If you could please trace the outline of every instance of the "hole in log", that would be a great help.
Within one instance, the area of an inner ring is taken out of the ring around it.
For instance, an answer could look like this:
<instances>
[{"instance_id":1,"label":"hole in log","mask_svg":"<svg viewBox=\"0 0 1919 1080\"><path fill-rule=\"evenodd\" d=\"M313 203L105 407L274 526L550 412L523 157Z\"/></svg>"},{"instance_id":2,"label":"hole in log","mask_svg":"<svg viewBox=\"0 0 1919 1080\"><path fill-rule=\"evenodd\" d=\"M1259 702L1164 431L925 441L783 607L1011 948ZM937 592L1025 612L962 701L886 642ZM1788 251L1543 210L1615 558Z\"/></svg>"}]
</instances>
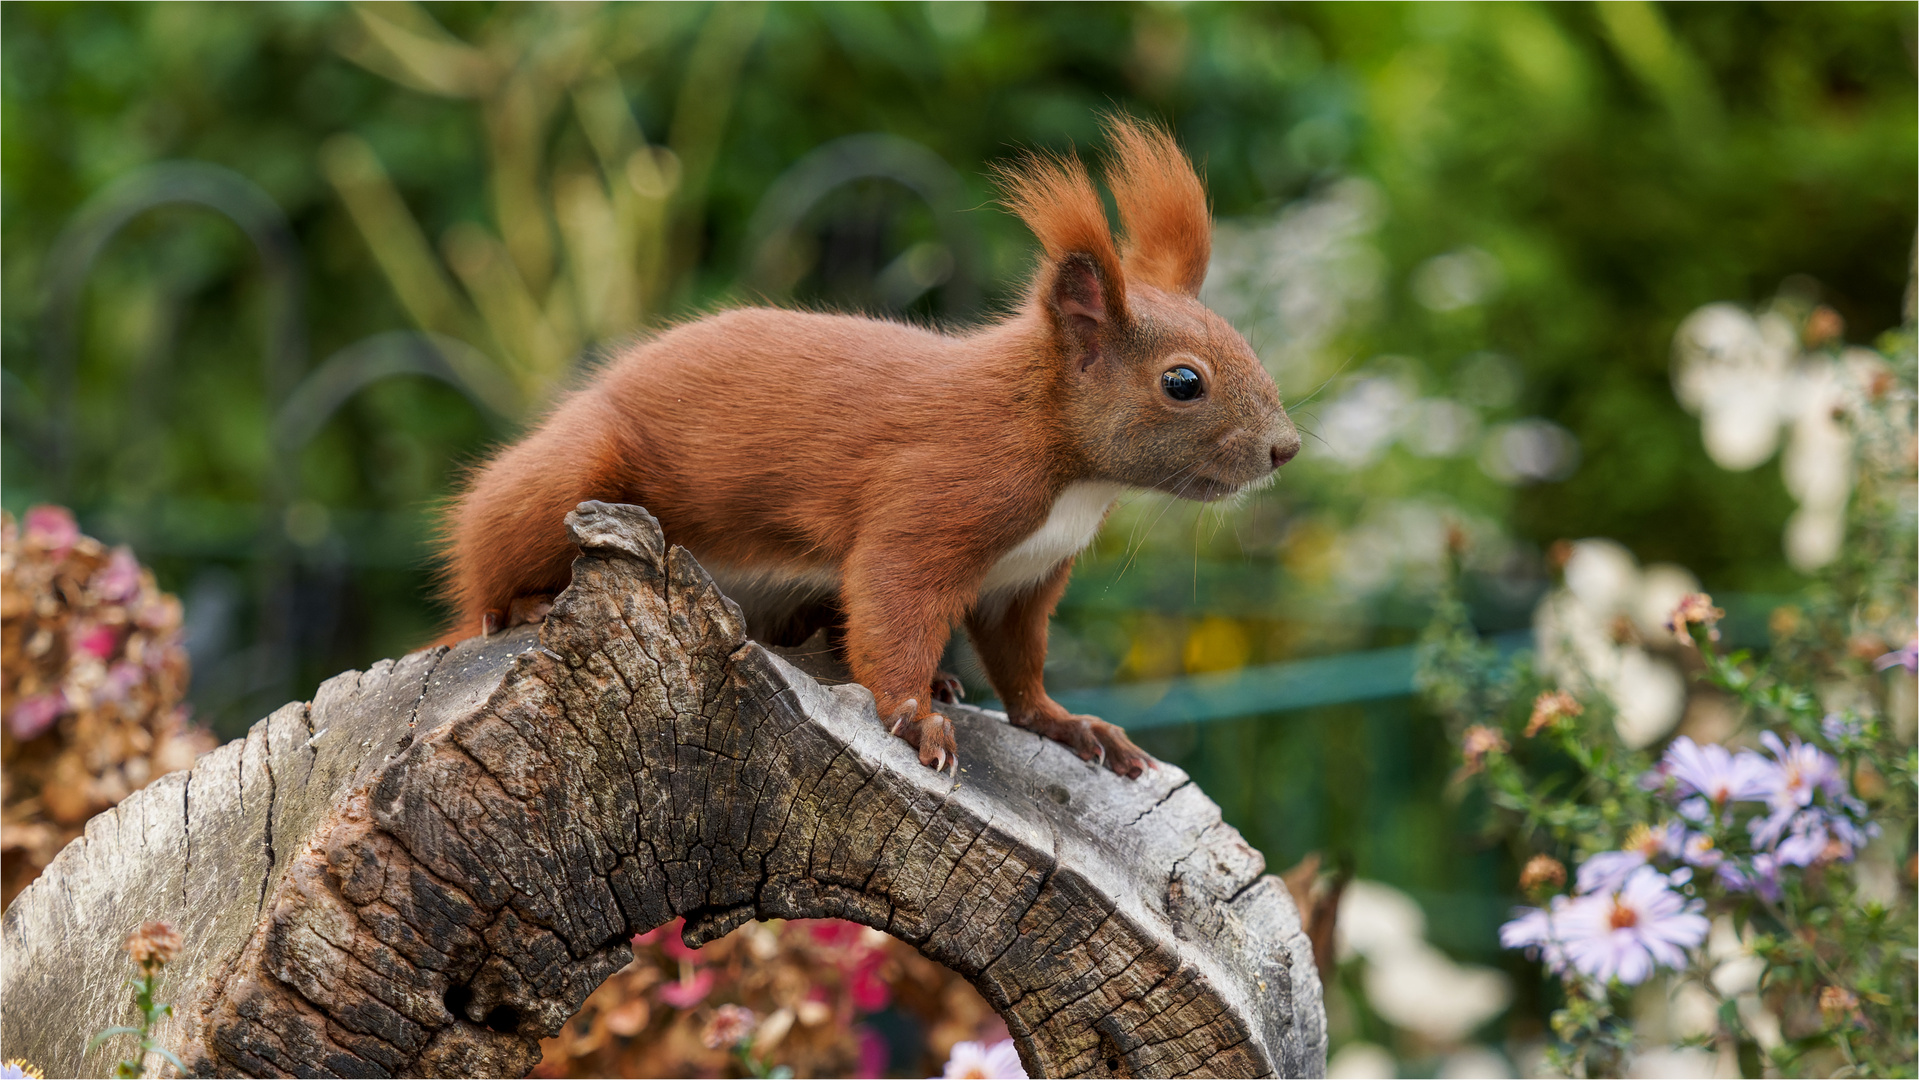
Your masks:
<instances>
[{"instance_id":1,"label":"hole in log","mask_svg":"<svg viewBox=\"0 0 1919 1080\"><path fill-rule=\"evenodd\" d=\"M1108 1076L1129 1078L1134 1075L1120 1041L1123 1035L1109 1017L1095 1022L1094 1027L1099 1037L1099 1053L1104 1062ZM1137 1039L1128 1040L1137 1046Z\"/></svg>"},{"instance_id":2,"label":"hole in log","mask_svg":"<svg viewBox=\"0 0 1919 1080\"><path fill-rule=\"evenodd\" d=\"M682 944L681 933L687 924L677 920L639 936L630 965L610 976L583 1004L572 1023L541 1044L545 1068L562 1075L721 1075L734 1061L730 1048L701 1049L722 1004L741 1004L755 1014L754 1054L765 1067L786 1066L800 1075L940 1075L957 1041L973 1041L992 1046L1009 1038L1006 1026L989 1002L962 975L923 955L909 942L851 921L804 919L749 920L693 951Z\"/></svg>"},{"instance_id":3,"label":"hole in log","mask_svg":"<svg viewBox=\"0 0 1919 1080\"><path fill-rule=\"evenodd\" d=\"M517 1032L520 1024L520 1016L518 1010L509 1005L502 1004L491 1010L486 1016L484 1022L487 1027L495 1032L511 1034Z\"/></svg>"},{"instance_id":4,"label":"hole in log","mask_svg":"<svg viewBox=\"0 0 1919 1080\"><path fill-rule=\"evenodd\" d=\"M445 1006L457 1019L464 1020L468 1019L466 1010L473 1000L473 992L470 987L462 985L448 987L443 997L443 1002Z\"/></svg>"}]
</instances>

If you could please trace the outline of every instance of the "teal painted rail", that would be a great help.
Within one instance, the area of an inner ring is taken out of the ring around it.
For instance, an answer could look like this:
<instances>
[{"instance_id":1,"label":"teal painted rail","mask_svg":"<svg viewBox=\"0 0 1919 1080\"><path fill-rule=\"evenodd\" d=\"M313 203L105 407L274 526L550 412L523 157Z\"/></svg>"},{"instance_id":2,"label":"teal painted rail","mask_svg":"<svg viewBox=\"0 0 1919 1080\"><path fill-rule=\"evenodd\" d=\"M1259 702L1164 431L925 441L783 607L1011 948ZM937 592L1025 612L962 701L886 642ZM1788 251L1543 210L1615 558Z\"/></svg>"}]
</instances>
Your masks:
<instances>
[{"instance_id":1,"label":"teal painted rail","mask_svg":"<svg viewBox=\"0 0 1919 1080\"><path fill-rule=\"evenodd\" d=\"M1132 730L1192 722L1206 722L1328 705L1409 696L1414 693L1415 647L1411 645L1243 668L1233 671L1153 680L1057 693L1054 697L1071 711L1098 716ZM1516 631L1491 638L1504 656L1532 644L1530 631Z\"/></svg>"}]
</instances>

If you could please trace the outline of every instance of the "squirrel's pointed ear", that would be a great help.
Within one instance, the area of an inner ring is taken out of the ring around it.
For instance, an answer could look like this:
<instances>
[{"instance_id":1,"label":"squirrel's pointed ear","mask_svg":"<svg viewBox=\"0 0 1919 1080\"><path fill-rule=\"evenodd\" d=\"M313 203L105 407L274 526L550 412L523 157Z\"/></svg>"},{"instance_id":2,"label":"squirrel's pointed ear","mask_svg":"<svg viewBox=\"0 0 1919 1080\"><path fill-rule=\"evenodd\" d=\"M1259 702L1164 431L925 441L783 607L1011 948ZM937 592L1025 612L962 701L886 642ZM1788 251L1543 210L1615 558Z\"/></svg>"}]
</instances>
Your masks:
<instances>
[{"instance_id":1,"label":"squirrel's pointed ear","mask_svg":"<svg viewBox=\"0 0 1919 1080\"><path fill-rule=\"evenodd\" d=\"M1106 129L1112 152L1106 175L1120 213L1124 234L1121 259L1128 278L1168 290L1196 296L1205 278L1209 258L1212 226L1203 185L1192 166L1166 129L1115 114L1106 118Z\"/></svg>"},{"instance_id":2,"label":"squirrel's pointed ear","mask_svg":"<svg viewBox=\"0 0 1919 1080\"><path fill-rule=\"evenodd\" d=\"M1117 292L1117 284L1106 280L1096 258L1087 253L1071 253L1055 265L1046 293L1046 300L1066 345L1081 370L1091 367L1100 357L1103 343L1102 332L1113 320L1123 301Z\"/></svg>"}]
</instances>

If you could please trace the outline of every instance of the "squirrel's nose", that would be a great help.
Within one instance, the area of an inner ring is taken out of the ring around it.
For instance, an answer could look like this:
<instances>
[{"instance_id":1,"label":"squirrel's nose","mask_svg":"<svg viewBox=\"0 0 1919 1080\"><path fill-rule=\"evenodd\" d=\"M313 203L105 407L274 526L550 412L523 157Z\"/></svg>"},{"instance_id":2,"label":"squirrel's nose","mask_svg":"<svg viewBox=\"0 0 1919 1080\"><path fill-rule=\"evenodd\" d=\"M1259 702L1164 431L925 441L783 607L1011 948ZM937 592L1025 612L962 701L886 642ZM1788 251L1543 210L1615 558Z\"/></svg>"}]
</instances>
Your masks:
<instances>
[{"instance_id":1,"label":"squirrel's nose","mask_svg":"<svg viewBox=\"0 0 1919 1080\"><path fill-rule=\"evenodd\" d=\"M1282 412L1272 435L1272 441L1270 445L1270 459L1272 469L1276 470L1294 458L1301 449L1302 441L1290 418Z\"/></svg>"}]
</instances>

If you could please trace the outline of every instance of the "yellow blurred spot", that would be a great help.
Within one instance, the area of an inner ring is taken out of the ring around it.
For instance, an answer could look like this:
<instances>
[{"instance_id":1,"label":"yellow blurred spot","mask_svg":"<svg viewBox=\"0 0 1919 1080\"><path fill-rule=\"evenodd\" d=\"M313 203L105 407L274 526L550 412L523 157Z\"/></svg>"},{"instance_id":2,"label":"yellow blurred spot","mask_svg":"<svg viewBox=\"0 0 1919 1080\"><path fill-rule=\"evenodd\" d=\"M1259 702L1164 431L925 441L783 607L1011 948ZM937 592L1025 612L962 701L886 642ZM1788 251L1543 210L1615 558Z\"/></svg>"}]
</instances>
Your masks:
<instances>
[{"instance_id":1,"label":"yellow blurred spot","mask_svg":"<svg viewBox=\"0 0 1919 1080\"><path fill-rule=\"evenodd\" d=\"M1244 629L1238 622L1218 616L1208 616L1199 623L1187 637L1184 648L1184 667L1190 673L1214 672L1235 670L1245 665L1250 653L1248 637Z\"/></svg>"},{"instance_id":2,"label":"yellow blurred spot","mask_svg":"<svg viewBox=\"0 0 1919 1080\"><path fill-rule=\"evenodd\" d=\"M1306 522L1292 529L1288 535L1281 557L1287 571L1300 581L1310 584L1322 583L1330 578L1336 565L1338 532L1317 520Z\"/></svg>"},{"instance_id":3,"label":"yellow blurred spot","mask_svg":"<svg viewBox=\"0 0 1919 1080\"><path fill-rule=\"evenodd\" d=\"M1180 621L1150 614L1142 619L1136 628L1132 640L1120 666L1119 674L1139 679L1161 678L1175 674L1180 670L1179 643L1182 638Z\"/></svg>"}]
</instances>

